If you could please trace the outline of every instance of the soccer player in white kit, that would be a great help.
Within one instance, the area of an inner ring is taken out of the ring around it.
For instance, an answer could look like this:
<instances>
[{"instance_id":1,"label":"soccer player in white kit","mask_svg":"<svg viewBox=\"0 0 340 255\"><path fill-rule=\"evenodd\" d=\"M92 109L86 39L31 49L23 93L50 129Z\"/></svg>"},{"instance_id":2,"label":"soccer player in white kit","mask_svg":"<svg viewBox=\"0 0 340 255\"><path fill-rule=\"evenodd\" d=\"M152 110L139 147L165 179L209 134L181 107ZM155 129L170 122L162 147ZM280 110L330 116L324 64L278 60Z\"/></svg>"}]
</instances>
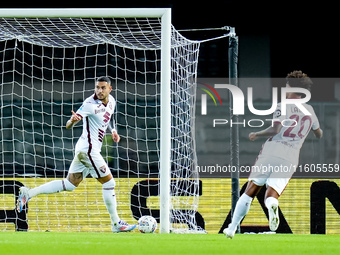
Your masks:
<instances>
[{"instance_id":1,"label":"soccer player in white kit","mask_svg":"<svg viewBox=\"0 0 340 255\"><path fill-rule=\"evenodd\" d=\"M271 231L275 231L278 227L279 223L278 206L278 199L286 187L298 164L300 150L304 141L311 129L317 138L321 138L323 134L312 106L303 103L303 105L311 115L306 115L300 111L300 109L293 104L287 104L286 111L286 115L281 115L281 103L279 103L273 117L274 120L272 125L266 129L256 132L252 132L248 135L251 142L262 136L270 137L263 146L252 169L246 189L237 202L231 222L228 227L222 232L229 238L233 238L237 228L241 221L248 212L253 199L258 193L264 184L268 187L265 196L265 204L268 209L269 215L269 226ZM286 78L287 82L286 87L295 87L304 88L310 90L312 82L308 76L300 71L295 71L288 74ZM286 97L290 99L301 99L301 93L287 93ZM286 122L282 126L283 120L291 120Z\"/></svg>"},{"instance_id":2,"label":"soccer player in white kit","mask_svg":"<svg viewBox=\"0 0 340 255\"><path fill-rule=\"evenodd\" d=\"M21 187L18 200L17 207L18 211L21 212L25 204L32 198L40 194L47 194L65 191L73 191L88 174L97 179L102 184L103 190L103 198L111 219L111 226L112 232L126 232L134 229L137 225L130 225L119 218L117 211L117 203L115 193L115 182L109 168L100 153L104 136L109 125L111 117L114 112L116 104L115 100L110 94L112 89L109 77L101 77L96 80L95 87L95 93L86 99L76 113L72 110L72 115L66 124L66 129L70 129L81 120L83 120L83 132L76 145L75 150L75 157L70 166L67 178L62 180L55 180L32 189L25 187ZM114 126L112 130L112 138L114 142L119 142L120 138Z\"/></svg>"}]
</instances>

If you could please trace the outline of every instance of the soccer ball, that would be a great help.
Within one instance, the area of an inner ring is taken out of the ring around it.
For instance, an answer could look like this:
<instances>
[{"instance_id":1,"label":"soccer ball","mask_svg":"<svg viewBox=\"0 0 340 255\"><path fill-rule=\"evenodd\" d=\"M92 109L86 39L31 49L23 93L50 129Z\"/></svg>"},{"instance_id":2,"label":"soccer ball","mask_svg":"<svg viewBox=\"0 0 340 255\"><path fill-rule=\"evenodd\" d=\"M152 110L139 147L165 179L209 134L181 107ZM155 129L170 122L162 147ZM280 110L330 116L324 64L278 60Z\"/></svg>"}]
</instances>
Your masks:
<instances>
[{"instance_id":1,"label":"soccer ball","mask_svg":"<svg viewBox=\"0 0 340 255\"><path fill-rule=\"evenodd\" d=\"M156 230L157 226L157 222L154 217L150 216L142 216L138 221L138 230L142 233L152 233Z\"/></svg>"}]
</instances>

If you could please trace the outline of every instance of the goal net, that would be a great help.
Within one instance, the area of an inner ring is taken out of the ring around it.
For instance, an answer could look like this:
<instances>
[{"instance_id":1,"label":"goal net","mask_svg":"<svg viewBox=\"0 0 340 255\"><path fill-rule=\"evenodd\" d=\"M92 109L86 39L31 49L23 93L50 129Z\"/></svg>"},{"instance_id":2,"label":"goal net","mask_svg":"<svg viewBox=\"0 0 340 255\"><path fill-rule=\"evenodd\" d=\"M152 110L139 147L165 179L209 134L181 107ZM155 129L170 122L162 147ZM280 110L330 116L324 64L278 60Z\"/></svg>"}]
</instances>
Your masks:
<instances>
[{"instance_id":1,"label":"goal net","mask_svg":"<svg viewBox=\"0 0 340 255\"><path fill-rule=\"evenodd\" d=\"M0 229L26 230L28 225L30 230L43 231L110 231L110 221L101 194L101 185L91 178L86 178L75 191L39 196L28 202L28 208L20 214L13 210L20 185L32 188L57 178L65 178L74 155L74 147L82 131L80 123L71 130L65 130L65 124L71 115L71 110L77 111L84 99L94 94L95 79L100 76L109 76L113 87L112 94L117 101L114 123L122 139L118 145L114 143L109 132L104 138L102 153L107 162L116 181L116 191L120 218L134 224L141 215L153 215L159 222L160 214L159 196L160 190L159 172L160 168L160 143L162 130L160 126L161 110L160 104L161 88L161 18L47 18L0 18L0 172ZM199 42L187 40L171 26L171 183L170 229L174 232L190 232L201 231L204 226L197 213L198 199L200 193L198 176L195 170L196 161L194 136L195 96L196 73L199 49Z\"/></svg>"}]
</instances>

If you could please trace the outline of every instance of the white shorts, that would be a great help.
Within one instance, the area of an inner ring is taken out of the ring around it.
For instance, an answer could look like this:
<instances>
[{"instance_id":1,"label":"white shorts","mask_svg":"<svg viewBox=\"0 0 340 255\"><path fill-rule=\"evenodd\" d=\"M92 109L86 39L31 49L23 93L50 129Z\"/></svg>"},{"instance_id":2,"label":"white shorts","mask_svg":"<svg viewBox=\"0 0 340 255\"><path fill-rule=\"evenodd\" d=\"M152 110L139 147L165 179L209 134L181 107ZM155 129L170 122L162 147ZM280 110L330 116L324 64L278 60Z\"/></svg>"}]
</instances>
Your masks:
<instances>
[{"instance_id":1,"label":"white shorts","mask_svg":"<svg viewBox=\"0 0 340 255\"><path fill-rule=\"evenodd\" d=\"M264 184L271 187L281 195L288 183L295 171L298 163L293 163L284 159L272 156L268 156L260 154L254 166L253 165L252 171L248 179L258 186L263 186Z\"/></svg>"},{"instance_id":2,"label":"white shorts","mask_svg":"<svg viewBox=\"0 0 340 255\"><path fill-rule=\"evenodd\" d=\"M76 155L71 164L69 169L69 173L83 173L83 178L86 178L89 173L94 178L98 178L107 176L110 172L109 168L106 163L101 154L99 153L93 153L89 154L85 152L76 152Z\"/></svg>"}]
</instances>

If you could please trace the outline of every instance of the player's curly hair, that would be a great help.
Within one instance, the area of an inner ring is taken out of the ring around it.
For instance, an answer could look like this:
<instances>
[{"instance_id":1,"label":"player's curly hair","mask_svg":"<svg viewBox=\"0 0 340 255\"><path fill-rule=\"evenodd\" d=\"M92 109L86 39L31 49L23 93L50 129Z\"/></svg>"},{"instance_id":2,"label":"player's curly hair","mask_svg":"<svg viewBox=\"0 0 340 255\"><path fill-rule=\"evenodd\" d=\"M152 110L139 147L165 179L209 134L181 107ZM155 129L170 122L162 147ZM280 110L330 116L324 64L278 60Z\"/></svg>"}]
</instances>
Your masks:
<instances>
[{"instance_id":1,"label":"player's curly hair","mask_svg":"<svg viewBox=\"0 0 340 255\"><path fill-rule=\"evenodd\" d=\"M287 75L286 80L290 87L297 87L304 88L310 91L311 91L311 87L313 83L311 79L304 73L300 70L298 71L296 70L288 74Z\"/></svg>"}]
</instances>

